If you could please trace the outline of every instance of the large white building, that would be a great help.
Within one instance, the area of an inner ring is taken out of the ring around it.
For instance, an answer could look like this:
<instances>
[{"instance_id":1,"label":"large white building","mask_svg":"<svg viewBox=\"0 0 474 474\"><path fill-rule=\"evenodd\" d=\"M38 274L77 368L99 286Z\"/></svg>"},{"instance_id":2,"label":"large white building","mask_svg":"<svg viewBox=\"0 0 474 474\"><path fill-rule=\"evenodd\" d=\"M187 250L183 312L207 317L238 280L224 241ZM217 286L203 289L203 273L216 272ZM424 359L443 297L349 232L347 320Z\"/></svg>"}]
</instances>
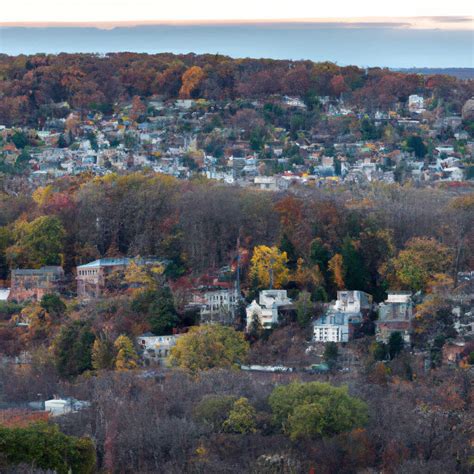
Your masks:
<instances>
[{"instance_id":1,"label":"large white building","mask_svg":"<svg viewBox=\"0 0 474 474\"><path fill-rule=\"evenodd\" d=\"M313 325L313 340L316 342L347 342L352 338L355 328L362 323L364 313L369 312L372 308L372 296L362 291L338 291L337 296L337 300L333 302L323 316L317 318Z\"/></svg>"},{"instance_id":2,"label":"large white building","mask_svg":"<svg viewBox=\"0 0 474 474\"><path fill-rule=\"evenodd\" d=\"M265 328L271 328L273 325L278 323L278 311L280 307L291 305L292 301L287 295L287 290L279 290L269 289L267 290L262 290L259 294L259 301L253 300L251 304L247 306L246 310L247 322L247 328L249 328L256 317L264 329Z\"/></svg>"}]
</instances>

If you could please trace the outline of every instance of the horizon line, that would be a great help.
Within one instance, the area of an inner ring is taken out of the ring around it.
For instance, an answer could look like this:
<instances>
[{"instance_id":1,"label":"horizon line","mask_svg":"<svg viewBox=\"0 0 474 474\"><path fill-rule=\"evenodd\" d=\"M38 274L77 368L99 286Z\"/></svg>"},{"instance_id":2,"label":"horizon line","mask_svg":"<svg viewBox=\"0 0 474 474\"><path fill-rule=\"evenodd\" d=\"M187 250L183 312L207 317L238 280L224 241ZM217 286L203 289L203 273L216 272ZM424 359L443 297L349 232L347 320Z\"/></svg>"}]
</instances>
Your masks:
<instances>
[{"instance_id":1,"label":"horizon line","mask_svg":"<svg viewBox=\"0 0 474 474\"><path fill-rule=\"evenodd\" d=\"M28 21L0 22L0 27L7 28L11 27L40 28L52 28L65 27L109 29L124 27L153 26L176 26L249 25L296 24L331 24L340 23L347 26L364 24L365 27L376 26L382 24L387 27L402 27L414 29L429 29L470 30L474 32L474 16L412 16L384 17L370 16L368 17L337 17L303 18L249 19L172 19L138 20L102 21L48 21L32 22Z\"/></svg>"}]
</instances>

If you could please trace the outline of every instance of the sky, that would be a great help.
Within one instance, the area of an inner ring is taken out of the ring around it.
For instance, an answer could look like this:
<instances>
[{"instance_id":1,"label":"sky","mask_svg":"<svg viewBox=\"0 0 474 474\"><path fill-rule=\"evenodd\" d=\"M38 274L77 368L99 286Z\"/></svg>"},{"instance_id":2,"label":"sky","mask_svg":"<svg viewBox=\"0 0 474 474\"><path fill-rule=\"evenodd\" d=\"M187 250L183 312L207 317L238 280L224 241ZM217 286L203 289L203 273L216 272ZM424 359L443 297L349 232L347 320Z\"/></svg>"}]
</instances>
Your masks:
<instances>
[{"instance_id":1,"label":"sky","mask_svg":"<svg viewBox=\"0 0 474 474\"><path fill-rule=\"evenodd\" d=\"M173 21L226 20L257 20L337 18L355 18L372 17L387 18L397 17L474 16L474 2L470 0L398 0L394 1L374 0L241 0L234 1L218 0L43 0L15 0L1 3L0 23L20 23L37 22L42 23L67 22L103 23L148 21L153 22ZM454 21L449 27L460 27Z\"/></svg>"},{"instance_id":2,"label":"sky","mask_svg":"<svg viewBox=\"0 0 474 474\"><path fill-rule=\"evenodd\" d=\"M12 0L1 5L0 12L0 52L12 55L41 53L56 54L62 52L106 53L124 51L148 53L170 52L180 54L193 53L217 53L235 57L244 57L323 61L332 61L342 65L375 66L399 68L420 67L474 67L474 0L397 0L393 1L373 0L116 0Z\"/></svg>"}]
</instances>

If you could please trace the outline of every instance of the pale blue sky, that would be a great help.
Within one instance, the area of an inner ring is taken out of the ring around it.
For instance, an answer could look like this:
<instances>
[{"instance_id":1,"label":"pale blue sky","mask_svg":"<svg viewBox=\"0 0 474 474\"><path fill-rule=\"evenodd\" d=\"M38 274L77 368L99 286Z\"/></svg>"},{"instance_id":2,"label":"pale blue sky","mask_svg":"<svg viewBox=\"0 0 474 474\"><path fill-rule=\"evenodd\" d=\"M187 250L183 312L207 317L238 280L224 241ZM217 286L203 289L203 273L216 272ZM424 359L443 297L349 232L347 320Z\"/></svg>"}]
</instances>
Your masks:
<instances>
[{"instance_id":1,"label":"pale blue sky","mask_svg":"<svg viewBox=\"0 0 474 474\"><path fill-rule=\"evenodd\" d=\"M464 16L474 16L473 0L398 0L394 1L372 0L246 0L230 1L218 0L15 0L2 3L0 18L1 23L10 22L118 22L127 21L200 20L205 19L222 20L251 19L339 18L382 17L386 18L401 17Z\"/></svg>"}]
</instances>

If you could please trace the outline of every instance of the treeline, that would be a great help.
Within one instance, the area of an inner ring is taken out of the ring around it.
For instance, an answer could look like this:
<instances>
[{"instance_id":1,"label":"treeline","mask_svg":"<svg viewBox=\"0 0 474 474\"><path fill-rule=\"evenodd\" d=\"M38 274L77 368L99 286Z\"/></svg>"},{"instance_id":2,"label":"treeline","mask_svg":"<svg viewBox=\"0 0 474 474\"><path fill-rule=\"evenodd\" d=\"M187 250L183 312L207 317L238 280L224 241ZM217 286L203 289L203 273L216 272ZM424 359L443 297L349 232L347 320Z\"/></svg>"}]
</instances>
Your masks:
<instances>
[{"instance_id":1,"label":"treeline","mask_svg":"<svg viewBox=\"0 0 474 474\"><path fill-rule=\"evenodd\" d=\"M296 280L305 280L305 271L317 267L321 286L330 298L338 287L368 291L380 300L386 287L400 271L395 282L415 291L424 288L434 273L443 273L455 279L456 272L473 267L473 193L455 194L450 191L375 184L365 189L337 190L304 189L283 193L264 192L222 185L206 180L179 181L167 176L144 172L120 176L113 174L100 178L85 175L60 179L53 184L35 190L32 194L2 195L0 201L0 276L7 279L11 268L37 268L43 265L62 264L68 274L78 265L103 256L144 256L155 255L168 260L167 276L173 279L190 274L197 275L231 264L239 253L250 257L242 260L244 277L248 262L258 245L276 247L287 255L287 267ZM410 252L426 255L445 255L444 259L425 263L431 268L423 277L411 275L404 264L410 261Z\"/></svg>"},{"instance_id":2,"label":"treeline","mask_svg":"<svg viewBox=\"0 0 474 474\"><path fill-rule=\"evenodd\" d=\"M143 473L148 472L189 473L277 473L292 472L351 473L369 470L411 473L471 472L470 441L472 418L472 381L467 371L441 370L426 376L421 368L408 375L406 358L393 365L391 377L387 368L380 373L368 370L349 382L349 391L343 384L349 381L341 375L331 376L330 385L313 376L293 377L293 384L285 374L276 379L229 370L202 371L197 377L178 371L155 377L139 377L133 372L107 372L79 379L76 383L52 388L91 402L91 407L55 420L64 434L57 433L58 443L50 447L48 436L41 440L45 455L31 444L28 451L20 451L26 441L38 439L35 427L27 430L36 435L27 437L26 429L16 433L17 445L8 444L7 461L13 469L9 471L4 459L0 460L2 472L45 472L15 470L14 463L47 467L64 473L57 451L61 446L63 457L69 456L62 441L86 437L93 438L97 457L96 469L86 470L91 456L83 457L82 471L71 460L82 459L76 455L68 459L73 472ZM14 390L39 379L23 372L12 374L1 368L0 381ZM36 451L36 459L25 455ZM57 455L54 461L47 453ZM55 431L51 427L44 435Z\"/></svg>"},{"instance_id":3,"label":"treeline","mask_svg":"<svg viewBox=\"0 0 474 474\"><path fill-rule=\"evenodd\" d=\"M161 54L111 53L105 56L86 54L72 54L21 56L0 55L0 123L7 125L39 124L46 118L63 113L52 105L67 101L75 110L112 112L117 102L130 99L134 96L148 97L157 94L167 98L204 98L216 100L267 97L273 93L302 96L310 109L317 103L317 96L345 97L347 101L368 109L387 109L400 102L405 102L410 94L417 93L435 97L448 105L451 112L459 112L464 102L474 94L473 83L445 75L432 75L406 74L378 68L362 69L355 66L342 67L328 62L294 61L262 59L234 59L219 55L183 55Z\"/></svg>"}]
</instances>

